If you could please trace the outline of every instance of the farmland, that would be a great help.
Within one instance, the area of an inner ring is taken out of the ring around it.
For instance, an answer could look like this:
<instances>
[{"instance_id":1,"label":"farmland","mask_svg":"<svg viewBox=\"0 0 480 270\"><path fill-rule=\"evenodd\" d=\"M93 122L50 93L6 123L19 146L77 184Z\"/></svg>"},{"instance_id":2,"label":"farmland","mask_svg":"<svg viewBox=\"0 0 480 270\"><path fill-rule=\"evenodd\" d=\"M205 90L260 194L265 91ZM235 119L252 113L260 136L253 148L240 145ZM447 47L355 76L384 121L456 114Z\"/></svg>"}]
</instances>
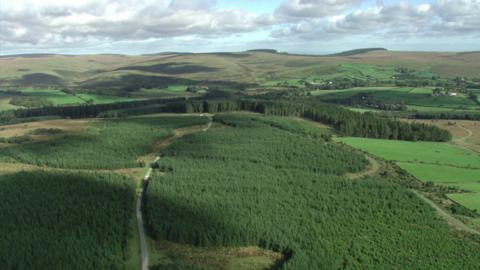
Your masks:
<instances>
[{"instance_id":1,"label":"farmland","mask_svg":"<svg viewBox=\"0 0 480 270\"><path fill-rule=\"evenodd\" d=\"M398 165L424 182L432 182L446 186L452 186L472 193L451 194L450 197L456 199L460 197L459 202L470 208L479 210L477 201L475 201L478 196L478 190L480 187L480 155L476 152L447 143L411 142L407 142L354 138L339 138L340 141L385 159L395 161Z\"/></svg>"},{"instance_id":2,"label":"farmland","mask_svg":"<svg viewBox=\"0 0 480 270\"><path fill-rule=\"evenodd\" d=\"M23 87L19 88L9 88L9 91L4 91L0 90L0 110L6 110L24 107L58 106L61 105L87 104L97 104L118 102L136 100L131 98L125 97L87 93L74 93L66 91L62 91L60 88L30 87ZM28 103L29 100L35 101L37 103ZM39 103L39 101L43 101L43 103Z\"/></svg>"}]
</instances>

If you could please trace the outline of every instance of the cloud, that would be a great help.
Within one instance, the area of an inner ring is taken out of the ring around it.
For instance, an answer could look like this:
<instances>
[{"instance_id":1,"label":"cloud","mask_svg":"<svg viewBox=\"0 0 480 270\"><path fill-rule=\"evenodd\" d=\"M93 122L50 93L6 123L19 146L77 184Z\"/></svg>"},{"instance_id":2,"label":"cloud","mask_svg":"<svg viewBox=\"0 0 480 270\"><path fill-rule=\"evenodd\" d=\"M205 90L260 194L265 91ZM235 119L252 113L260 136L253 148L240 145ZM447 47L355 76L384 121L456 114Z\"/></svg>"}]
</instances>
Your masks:
<instances>
[{"instance_id":1,"label":"cloud","mask_svg":"<svg viewBox=\"0 0 480 270\"><path fill-rule=\"evenodd\" d=\"M305 18L315 18L319 17L335 15L340 13L353 6L362 2L361 0L287 0L281 4L279 8L275 11L275 15L279 20L284 21L301 20Z\"/></svg>"},{"instance_id":2,"label":"cloud","mask_svg":"<svg viewBox=\"0 0 480 270\"><path fill-rule=\"evenodd\" d=\"M181 47L186 40L191 44L211 40L213 44L217 41L231 37L246 36L261 33L257 38L278 46L289 44L299 44L324 40L332 41L347 38L364 37L387 41L392 39L401 40L430 37L450 37L467 38L480 36L480 0L433 0L388 2L368 0L284 0L269 14L262 14L235 7L235 2L229 1L230 5L218 5L222 0L57 0L20 0L4 1L0 0L0 53L21 49L50 50L59 50L63 48L111 47L118 43L134 45L176 42L173 47ZM199 50L193 45L191 50ZM238 38L231 42L239 42Z\"/></svg>"},{"instance_id":3,"label":"cloud","mask_svg":"<svg viewBox=\"0 0 480 270\"><path fill-rule=\"evenodd\" d=\"M186 0L158 1L146 0L138 1L126 0L116 1L108 0L90 1L67 1L60 3L56 1L26 1L18 0L13 3L2 3L0 7L0 46L15 46L15 44L42 46L47 44L51 46L60 46L85 40L111 41L149 39L155 38L159 39L191 35L202 37L210 36L210 37L230 35L257 30L269 25L268 19L264 16L234 8L221 10L214 8L216 2L211 0Z\"/></svg>"},{"instance_id":4,"label":"cloud","mask_svg":"<svg viewBox=\"0 0 480 270\"><path fill-rule=\"evenodd\" d=\"M381 2L372 6L335 15L306 16L302 19L292 21L281 28L272 31L272 36L279 38L298 38L306 40L330 39L358 35L382 36L386 38L433 37L452 35L480 35L480 0L463 0L459 1L447 0L441 0L430 4L426 3L414 5L406 2L390 5L385 5Z\"/></svg>"}]
</instances>

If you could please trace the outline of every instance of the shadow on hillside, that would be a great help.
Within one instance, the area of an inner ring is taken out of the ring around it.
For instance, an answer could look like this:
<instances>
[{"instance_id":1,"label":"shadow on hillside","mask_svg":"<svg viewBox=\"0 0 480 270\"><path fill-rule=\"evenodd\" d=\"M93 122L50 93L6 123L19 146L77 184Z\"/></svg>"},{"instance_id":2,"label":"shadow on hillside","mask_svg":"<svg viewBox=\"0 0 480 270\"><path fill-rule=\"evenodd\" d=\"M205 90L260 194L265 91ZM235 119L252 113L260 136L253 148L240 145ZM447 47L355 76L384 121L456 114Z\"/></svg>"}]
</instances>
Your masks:
<instances>
[{"instance_id":1,"label":"shadow on hillside","mask_svg":"<svg viewBox=\"0 0 480 270\"><path fill-rule=\"evenodd\" d=\"M262 257L270 261L268 270L277 270L282 269L285 263L292 258L292 250L281 252L268 250L260 248L255 252L246 255L237 251L243 248L250 249L260 243L250 243L242 237L242 233L222 219L220 215L214 211L201 206L183 202L166 196L152 195L148 193L143 202L143 210L147 234L161 245L161 249L172 257L173 262L167 263L167 265L157 264L151 269L190 269L194 270L225 269L218 265L218 261L225 260L225 252L233 259L235 253L239 252L237 259L246 258ZM208 265L211 263L218 266L203 267L198 265ZM165 240L174 243L166 244ZM217 264L210 261L217 261Z\"/></svg>"},{"instance_id":2,"label":"shadow on hillside","mask_svg":"<svg viewBox=\"0 0 480 270\"><path fill-rule=\"evenodd\" d=\"M117 70L133 70L150 72L155 73L159 73L173 75L186 74L191 73L210 72L214 72L220 69L217 68L206 66L187 63L179 62L172 62L170 63L158 64L146 66L132 66L122 67Z\"/></svg>"},{"instance_id":3,"label":"shadow on hillside","mask_svg":"<svg viewBox=\"0 0 480 270\"><path fill-rule=\"evenodd\" d=\"M132 217L131 210L134 200L134 185L131 180L115 174L101 173L57 172L38 170L30 172L25 171L0 175L1 191L0 207L2 214L0 221L0 269L91 269L92 265L97 269L121 269L125 251L133 229L131 225Z\"/></svg>"}]
</instances>

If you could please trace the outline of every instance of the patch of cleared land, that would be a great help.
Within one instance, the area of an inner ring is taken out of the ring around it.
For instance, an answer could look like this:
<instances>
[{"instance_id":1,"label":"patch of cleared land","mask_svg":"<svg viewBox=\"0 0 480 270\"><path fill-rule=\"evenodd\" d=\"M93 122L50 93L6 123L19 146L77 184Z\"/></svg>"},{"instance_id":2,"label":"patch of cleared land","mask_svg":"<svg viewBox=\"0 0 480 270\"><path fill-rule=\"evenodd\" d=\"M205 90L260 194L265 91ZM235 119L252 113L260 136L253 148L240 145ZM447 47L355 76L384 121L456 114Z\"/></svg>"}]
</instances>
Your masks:
<instances>
[{"instance_id":1,"label":"patch of cleared land","mask_svg":"<svg viewBox=\"0 0 480 270\"><path fill-rule=\"evenodd\" d=\"M83 131L87 126L90 121L88 120L46 120L48 121L43 121L24 123L10 125L0 126L0 137L7 137L5 138L14 137L28 135L38 129L58 129L64 132L74 133Z\"/></svg>"},{"instance_id":2,"label":"patch of cleared land","mask_svg":"<svg viewBox=\"0 0 480 270\"><path fill-rule=\"evenodd\" d=\"M190 245L174 243L174 242L162 240L157 242L152 246L155 252L151 265L161 265L166 266L164 261L170 261L174 263L181 261L187 265L199 265L208 269L243 270L273 269L274 264L283 259L283 254L255 247L240 247L236 248L228 247L198 247Z\"/></svg>"},{"instance_id":3,"label":"patch of cleared land","mask_svg":"<svg viewBox=\"0 0 480 270\"><path fill-rule=\"evenodd\" d=\"M424 123L427 124L434 125L447 130L453 135L453 139L450 143L461 146L475 151L480 152L480 121L456 120L407 120L410 122Z\"/></svg>"}]
</instances>

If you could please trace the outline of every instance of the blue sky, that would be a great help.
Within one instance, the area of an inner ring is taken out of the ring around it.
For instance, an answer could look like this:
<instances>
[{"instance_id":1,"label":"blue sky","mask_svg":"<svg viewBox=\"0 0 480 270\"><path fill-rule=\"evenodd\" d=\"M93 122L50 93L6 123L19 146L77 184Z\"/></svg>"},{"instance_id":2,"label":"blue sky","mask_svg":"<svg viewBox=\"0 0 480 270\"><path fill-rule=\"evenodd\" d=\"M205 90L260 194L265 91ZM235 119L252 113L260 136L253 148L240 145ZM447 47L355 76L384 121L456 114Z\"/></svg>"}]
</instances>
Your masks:
<instances>
[{"instance_id":1,"label":"blue sky","mask_svg":"<svg viewBox=\"0 0 480 270\"><path fill-rule=\"evenodd\" d=\"M24 0L8 1L0 0L0 54L31 53L113 53L138 54L168 51L207 52L218 51L239 51L257 48L268 48L297 53L328 53L357 48L374 47L383 47L393 50L428 51L467 51L480 49L480 0L403 0L399 1L385 0L179 0Z\"/></svg>"}]
</instances>

